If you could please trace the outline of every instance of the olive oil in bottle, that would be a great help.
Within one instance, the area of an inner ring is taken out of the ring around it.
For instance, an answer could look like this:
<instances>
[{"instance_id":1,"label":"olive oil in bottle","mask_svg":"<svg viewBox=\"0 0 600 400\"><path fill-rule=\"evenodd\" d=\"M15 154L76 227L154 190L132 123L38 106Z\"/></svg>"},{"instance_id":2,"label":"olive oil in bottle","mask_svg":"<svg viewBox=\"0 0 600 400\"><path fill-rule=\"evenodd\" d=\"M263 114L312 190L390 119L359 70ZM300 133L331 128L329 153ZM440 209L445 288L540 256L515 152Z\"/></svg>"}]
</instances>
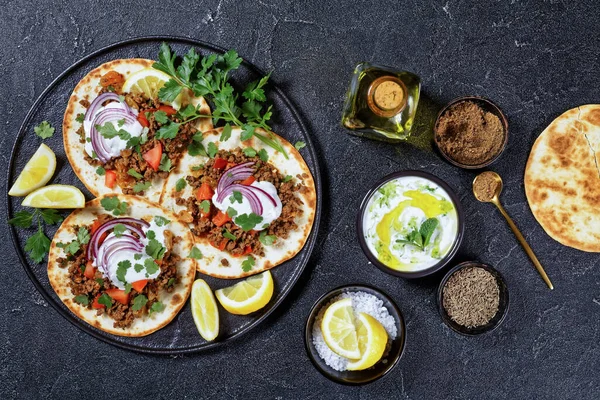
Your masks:
<instances>
[{"instance_id":1,"label":"olive oil in bottle","mask_svg":"<svg viewBox=\"0 0 600 400\"><path fill-rule=\"evenodd\" d=\"M415 74L404 71L397 71L388 67L378 66L363 62L356 66L347 94L343 110L342 125L355 135L391 142L403 141L408 139L416 112L420 93L420 78Z\"/></svg>"}]
</instances>

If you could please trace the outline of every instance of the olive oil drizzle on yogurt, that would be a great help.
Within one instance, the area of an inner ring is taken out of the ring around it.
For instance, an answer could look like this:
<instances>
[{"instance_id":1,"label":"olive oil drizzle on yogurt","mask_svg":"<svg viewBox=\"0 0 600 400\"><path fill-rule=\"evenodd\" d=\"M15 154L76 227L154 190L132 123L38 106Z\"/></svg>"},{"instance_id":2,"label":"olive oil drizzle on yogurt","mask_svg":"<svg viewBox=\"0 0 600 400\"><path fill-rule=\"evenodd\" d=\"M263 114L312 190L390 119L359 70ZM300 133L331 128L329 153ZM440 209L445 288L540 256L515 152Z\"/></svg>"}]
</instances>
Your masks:
<instances>
[{"instance_id":1,"label":"olive oil drizzle on yogurt","mask_svg":"<svg viewBox=\"0 0 600 400\"><path fill-rule=\"evenodd\" d=\"M457 215L456 210L448 194L436 184L426 179L415 177L401 177L388 182L378 189L370 200L363 222L366 241L370 250L381 262L390 268L401 271L414 271L427 268L435 264L449 252L457 237ZM418 231L422 223L429 218L437 219L438 223L429 242L423 248L406 242L407 237L411 231Z\"/></svg>"}]
</instances>

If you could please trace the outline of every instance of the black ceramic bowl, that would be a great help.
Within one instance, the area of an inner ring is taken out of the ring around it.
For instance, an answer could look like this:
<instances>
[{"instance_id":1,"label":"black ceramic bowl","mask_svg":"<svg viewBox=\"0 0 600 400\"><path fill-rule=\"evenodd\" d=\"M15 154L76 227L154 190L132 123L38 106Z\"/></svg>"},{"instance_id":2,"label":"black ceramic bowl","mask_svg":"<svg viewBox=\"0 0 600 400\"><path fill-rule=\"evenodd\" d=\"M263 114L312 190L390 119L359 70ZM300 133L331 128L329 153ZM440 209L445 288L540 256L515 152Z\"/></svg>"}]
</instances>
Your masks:
<instances>
[{"instance_id":1,"label":"black ceramic bowl","mask_svg":"<svg viewBox=\"0 0 600 400\"><path fill-rule=\"evenodd\" d=\"M400 311L392 299L384 293L372 287L364 285L349 285L337 288L325 294L318 299L312 307L306 321L304 338L307 353L310 359L318 371L328 378L338 383L349 385L363 385L374 381L382 377L392 370L398 362L404 350L406 336L404 319ZM319 355L312 339L312 331L315 320L319 312L330 300L343 293L349 292L363 292L371 294L382 300L384 305L392 317L396 320L397 334L396 338L391 342L391 348L386 356L371 368L360 371L338 371L328 366L325 362Z\"/></svg>"},{"instance_id":2,"label":"black ceramic bowl","mask_svg":"<svg viewBox=\"0 0 600 400\"><path fill-rule=\"evenodd\" d=\"M438 299L438 306L441 317L445 324L458 333L468 336L473 336L493 331L503 322L507 313L509 306L509 295L507 286L503 277L497 270L486 264L472 261L468 261L457 265L446 274L439 285L437 297ZM450 318L443 306L443 289L450 276L462 269L470 267L482 268L491 273L496 278L499 288L499 307L497 312L493 318L485 325L473 328L468 328L457 323Z\"/></svg>"},{"instance_id":3,"label":"black ceramic bowl","mask_svg":"<svg viewBox=\"0 0 600 400\"><path fill-rule=\"evenodd\" d=\"M464 97L456 98L442 108L438 114L434 127L434 142L441 155L450 163L461 168L468 169L478 169L486 167L496 161L501 155L507 146L508 140L508 122L502 110L494 103L490 100L479 96L466 96ZM463 164L455 160L448 155L440 148L439 143L438 124L441 116L451 107L461 102L471 102L476 104L482 108L482 109L495 115L499 118L504 130L504 135L502 147L500 149L494 156L482 163L474 165Z\"/></svg>"},{"instance_id":4,"label":"black ceramic bowl","mask_svg":"<svg viewBox=\"0 0 600 400\"><path fill-rule=\"evenodd\" d=\"M378 181L366 194L360 206L356 221L358 240L363 251L369 261L381 270L389 274L405 278L420 278L437 272L450 262L460 247L464 233L464 214L458 197L450 187L449 185L439 178L431 174L421 171L407 170L390 174ZM457 214L457 235L453 245L449 252L437 263L428 268L413 272L395 270L385 265L372 253L368 246L364 237L363 218L368 204L371 198L374 194L381 186L390 181L399 178L409 176L414 176L429 180L435 183L447 192L455 207Z\"/></svg>"}]
</instances>

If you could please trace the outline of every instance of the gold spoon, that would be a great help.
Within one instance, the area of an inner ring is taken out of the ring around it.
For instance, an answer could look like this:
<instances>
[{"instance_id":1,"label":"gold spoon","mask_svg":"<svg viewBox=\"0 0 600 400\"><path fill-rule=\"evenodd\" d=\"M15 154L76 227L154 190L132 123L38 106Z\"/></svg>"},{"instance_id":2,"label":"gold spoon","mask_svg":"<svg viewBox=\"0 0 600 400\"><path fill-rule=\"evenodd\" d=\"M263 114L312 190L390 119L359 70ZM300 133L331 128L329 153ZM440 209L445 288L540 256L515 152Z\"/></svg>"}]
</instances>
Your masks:
<instances>
[{"instance_id":1,"label":"gold spoon","mask_svg":"<svg viewBox=\"0 0 600 400\"><path fill-rule=\"evenodd\" d=\"M473 192L477 200L481 202L489 202L494 204L499 210L506 220L511 229L518 240L533 263L539 274L551 290L553 289L553 285L534 253L519 230L505 210L502 206L499 200L499 196L503 188L503 183L501 177L496 173L492 171L487 171L478 175L473 182ZM489 174L496 182L496 189L491 198L483 198L479 196L475 189L477 180L480 179L483 174Z\"/></svg>"}]
</instances>

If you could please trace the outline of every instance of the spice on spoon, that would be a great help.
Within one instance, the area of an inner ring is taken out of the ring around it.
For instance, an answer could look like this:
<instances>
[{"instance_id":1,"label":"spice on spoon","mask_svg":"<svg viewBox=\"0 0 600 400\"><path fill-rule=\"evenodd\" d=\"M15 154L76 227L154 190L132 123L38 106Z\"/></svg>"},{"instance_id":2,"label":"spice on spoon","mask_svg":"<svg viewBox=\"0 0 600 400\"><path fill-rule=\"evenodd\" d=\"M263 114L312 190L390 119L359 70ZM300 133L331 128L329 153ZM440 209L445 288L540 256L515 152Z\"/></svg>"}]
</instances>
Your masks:
<instances>
[{"instance_id":1,"label":"spice on spoon","mask_svg":"<svg viewBox=\"0 0 600 400\"><path fill-rule=\"evenodd\" d=\"M500 183L496 178L496 174L490 171L486 171L481 173L473 183L473 190L477 199L481 201L488 202L492 200L498 190Z\"/></svg>"},{"instance_id":2,"label":"spice on spoon","mask_svg":"<svg viewBox=\"0 0 600 400\"><path fill-rule=\"evenodd\" d=\"M489 272L482 268L476 267L467 267L459 270L450 276L443 289L443 306L450 318L458 324L469 328L473 328L485 325L495 316L499 309L500 295L499 287L496 278Z\"/></svg>"},{"instance_id":3,"label":"spice on spoon","mask_svg":"<svg viewBox=\"0 0 600 400\"><path fill-rule=\"evenodd\" d=\"M460 101L448 107L439 117L435 129L435 139L438 146L443 153L457 163L469 166L474 166L483 164L497 156L502 150L506 133L503 125L499 117L493 113L486 110L474 101Z\"/></svg>"}]
</instances>

